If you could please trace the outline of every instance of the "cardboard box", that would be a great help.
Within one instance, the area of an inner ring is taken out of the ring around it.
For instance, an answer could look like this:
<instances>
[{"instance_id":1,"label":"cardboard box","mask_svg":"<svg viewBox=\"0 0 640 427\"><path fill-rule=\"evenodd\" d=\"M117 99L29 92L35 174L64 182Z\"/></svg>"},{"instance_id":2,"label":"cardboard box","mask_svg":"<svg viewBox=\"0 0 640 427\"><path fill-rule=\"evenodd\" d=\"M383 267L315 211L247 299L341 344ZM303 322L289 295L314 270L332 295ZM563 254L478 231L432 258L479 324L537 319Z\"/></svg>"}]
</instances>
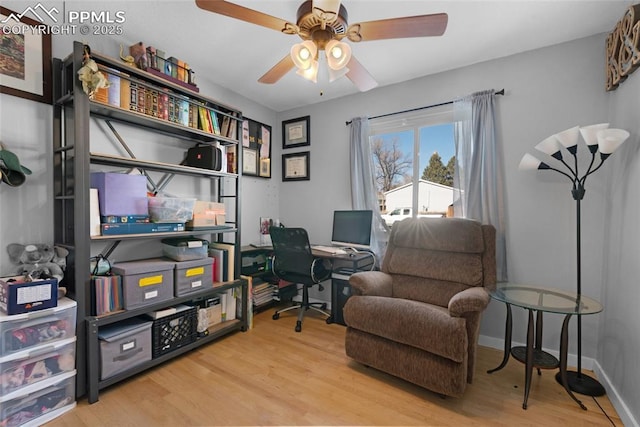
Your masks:
<instances>
[{"instance_id":1,"label":"cardboard box","mask_svg":"<svg viewBox=\"0 0 640 427\"><path fill-rule=\"evenodd\" d=\"M22 276L0 278L0 310L10 315L19 314L56 307L57 305L58 283L58 279L36 280L29 282L25 282Z\"/></svg>"},{"instance_id":2,"label":"cardboard box","mask_svg":"<svg viewBox=\"0 0 640 427\"><path fill-rule=\"evenodd\" d=\"M146 177L142 175L134 175L119 173L95 172L91 174L91 188L98 188L99 210L101 216L108 216L149 215L146 183L147 181Z\"/></svg>"},{"instance_id":3,"label":"cardboard box","mask_svg":"<svg viewBox=\"0 0 640 427\"><path fill-rule=\"evenodd\" d=\"M193 219L187 222L187 226L190 228L204 228L225 225L226 218L225 215L225 207L223 203L200 201L196 201L193 212Z\"/></svg>"}]
</instances>

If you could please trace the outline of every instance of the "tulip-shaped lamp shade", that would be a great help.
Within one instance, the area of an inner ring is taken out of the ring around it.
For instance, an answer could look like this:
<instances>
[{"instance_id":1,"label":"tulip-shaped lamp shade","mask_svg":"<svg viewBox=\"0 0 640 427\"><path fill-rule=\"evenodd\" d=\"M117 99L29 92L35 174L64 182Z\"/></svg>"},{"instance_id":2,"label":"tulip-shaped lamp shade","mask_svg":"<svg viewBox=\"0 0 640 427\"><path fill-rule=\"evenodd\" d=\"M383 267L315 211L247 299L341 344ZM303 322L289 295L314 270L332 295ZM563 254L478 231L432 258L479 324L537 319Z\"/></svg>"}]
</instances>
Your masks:
<instances>
[{"instance_id":1,"label":"tulip-shaped lamp shade","mask_svg":"<svg viewBox=\"0 0 640 427\"><path fill-rule=\"evenodd\" d=\"M577 144L579 136L579 127L578 126L571 128L554 135L558 140L570 153L575 154L577 151Z\"/></svg>"},{"instance_id":2,"label":"tulip-shaped lamp shade","mask_svg":"<svg viewBox=\"0 0 640 427\"><path fill-rule=\"evenodd\" d=\"M317 48L315 44L310 40L306 40L306 41L293 45L291 49L290 55L294 63L299 70L306 70L312 67L314 61L316 61Z\"/></svg>"},{"instance_id":3,"label":"tulip-shaped lamp shade","mask_svg":"<svg viewBox=\"0 0 640 427\"><path fill-rule=\"evenodd\" d=\"M535 149L553 157L559 160L563 159L562 158L561 147L557 137L554 135L545 139L535 146Z\"/></svg>"},{"instance_id":4,"label":"tulip-shaped lamp shade","mask_svg":"<svg viewBox=\"0 0 640 427\"><path fill-rule=\"evenodd\" d=\"M351 58L351 50L350 46L346 43L335 40L330 40L326 45L325 50L327 58L327 62L330 69L335 70L339 70L345 67Z\"/></svg>"},{"instance_id":5,"label":"tulip-shaped lamp shade","mask_svg":"<svg viewBox=\"0 0 640 427\"><path fill-rule=\"evenodd\" d=\"M607 158L611 154L630 136L629 132L621 129L606 129L598 132L597 134L598 148L601 154L603 160Z\"/></svg>"},{"instance_id":6,"label":"tulip-shaped lamp shade","mask_svg":"<svg viewBox=\"0 0 640 427\"><path fill-rule=\"evenodd\" d=\"M549 166L532 155L527 152L522 158L519 166L519 170L532 170L545 169L549 169Z\"/></svg>"},{"instance_id":7,"label":"tulip-shaped lamp shade","mask_svg":"<svg viewBox=\"0 0 640 427\"><path fill-rule=\"evenodd\" d=\"M580 127L580 133L582 137L589 149L592 154L598 152L598 144L597 135L600 131L608 128L610 123L602 123L586 126Z\"/></svg>"},{"instance_id":8,"label":"tulip-shaped lamp shade","mask_svg":"<svg viewBox=\"0 0 640 427\"><path fill-rule=\"evenodd\" d=\"M298 69L296 73L306 79L313 82L313 83L317 83L317 76L318 74L319 64L317 60L313 60L311 63L310 67L306 69Z\"/></svg>"}]
</instances>

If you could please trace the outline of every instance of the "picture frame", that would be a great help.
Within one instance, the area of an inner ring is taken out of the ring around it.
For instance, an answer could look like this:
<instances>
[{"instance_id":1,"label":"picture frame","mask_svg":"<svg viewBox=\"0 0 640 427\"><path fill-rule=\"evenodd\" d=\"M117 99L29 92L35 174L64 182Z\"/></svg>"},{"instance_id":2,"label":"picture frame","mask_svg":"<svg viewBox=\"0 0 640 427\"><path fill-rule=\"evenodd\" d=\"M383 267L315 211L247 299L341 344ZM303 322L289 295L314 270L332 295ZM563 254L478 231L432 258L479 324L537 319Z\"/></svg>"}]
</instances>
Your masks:
<instances>
[{"instance_id":1,"label":"picture frame","mask_svg":"<svg viewBox=\"0 0 640 427\"><path fill-rule=\"evenodd\" d=\"M282 127L283 149L285 149L310 145L310 115L288 120L282 122Z\"/></svg>"},{"instance_id":2,"label":"picture frame","mask_svg":"<svg viewBox=\"0 0 640 427\"><path fill-rule=\"evenodd\" d=\"M242 136L241 143L243 150L243 166L242 174L262 178L271 178L271 143L272 135L271 126L256 121L245 117L242 123Z\"/></svg>"},{"instance_id":3,"label":"picture frame","mask_svg":"<svg viewBox=\"0 0 640 427\"><path fill-rule=\"evenodd\" d=\"M242 171L243 175L250 175L257 176L257 167L258 161L257 154L257 150L251 149L252 148L243 147L243 158Z\"/></svg>"},{"instance_id":4,"label":"picture frame","mask_svg":"<svg viewBox=\"0 0 640 427\"><path fill-rule=\"evenodd\" d=\"M310 151L305 152L291 153L282 155L282 181L297 181L310 180Z\"/></svg>"},{"instance_id":5,"label":"picture frame","mask_svg":"<svg viewBox=\"0 0 640 427\"><path fill-rule=\"evenodd\" d=\"M35 32L27 31L21 34L10 34L0 33L0 92L14 96L48 104L52 104L52 85L53 81L52 70L52 36L47 27L40 31ZM42 27L44 24L24 16L20 17L17 13L0 6L0 21L10 18L4 25L9 26L13 25L34 26Z\"/></svg>"}]
</instances>

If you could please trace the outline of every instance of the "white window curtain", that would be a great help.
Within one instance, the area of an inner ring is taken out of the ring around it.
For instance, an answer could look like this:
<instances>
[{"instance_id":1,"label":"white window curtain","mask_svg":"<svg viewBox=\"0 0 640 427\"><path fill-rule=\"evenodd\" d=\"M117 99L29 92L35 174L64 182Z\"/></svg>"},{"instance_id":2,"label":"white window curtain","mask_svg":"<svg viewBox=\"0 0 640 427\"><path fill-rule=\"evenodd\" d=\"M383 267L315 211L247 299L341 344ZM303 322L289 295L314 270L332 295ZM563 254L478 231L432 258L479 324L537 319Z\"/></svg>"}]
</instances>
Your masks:
<instances>
[{"instance_id":1,"label":"white window curtain","mask_svg":"<svg viewBox=\"0 0 640 427\"><path fill-rule=\"evenodd\" d=\"M352 206L354 210L373 210L373 220L371 242L371 248L377 259L377 265L380 266L384 253L386 240L385 235L387 231L386 225L380 214L377 197L377 193L373 171L373 161L369 141L369 126L367 117L358 117L353 119L351 123L350 144L351 190Z\"/></svg>"},{"instance_id":2,"label":"white window curtain","mask_svg":"<svg viewBox=\"0 0 640 427\"><path fill-rule=\"evenodd\" d=\"M492 224L496 229L496 243L497 277L498 281L507 281L506 247L503 194L503 166L497 154L495 124L495 90L486 90L469 95L454 101L454 135L456 147L456 165L454 179L454 208L455 216L475 219L484 224Z\"/></svg>"}]
</instances>

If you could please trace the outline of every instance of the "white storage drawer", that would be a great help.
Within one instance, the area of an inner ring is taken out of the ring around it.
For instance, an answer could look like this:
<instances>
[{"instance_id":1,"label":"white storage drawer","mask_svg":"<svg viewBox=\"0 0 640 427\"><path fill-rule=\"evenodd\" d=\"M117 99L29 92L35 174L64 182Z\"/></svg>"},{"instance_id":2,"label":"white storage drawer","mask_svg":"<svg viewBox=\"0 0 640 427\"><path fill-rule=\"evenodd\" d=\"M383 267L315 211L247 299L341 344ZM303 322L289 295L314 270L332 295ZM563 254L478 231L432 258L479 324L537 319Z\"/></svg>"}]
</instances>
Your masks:
<instances>
[{"instance_id":1,"label":"white storage drawer","mask_svg":"<svg viewBox=\"0 0 640 427\"><path fill-rule=\"evenodd\" d=\"M38 384L33 384L21 389L21 393L11 393L0 396L0 425L4 427L31 425L40 425L67 410L72 408L75 404L75 382L76 370L57 377L48 379Z\"/></svg>"},{"instance_id":2,"label":"white storage drawer","mask_svg":"<svg viewBox=\"0 0 640 427\"><path fill-rule=\"evenodd\" d=\"M11 393L17 393L22 388L32 384L36 384L53 377L59 376L74 370L75 364L76 336L50 344L46 344L24 351L17 352L0 358L0 395L5 395Z\"/></svg>"},{"instance_id":3,"label":"white storage drawer","mask_svg":"<svg viewBox=\"0 0 640 427\"><path fill-rule=\"evenodd\" d=\"M47 343L52 343L76 336L76 302L68 298L63 298L58 301L58 306L50 309L9 316L0 312L0 357L19 351L25 351L31 348Z\"/></svg>"}]
</instances>

